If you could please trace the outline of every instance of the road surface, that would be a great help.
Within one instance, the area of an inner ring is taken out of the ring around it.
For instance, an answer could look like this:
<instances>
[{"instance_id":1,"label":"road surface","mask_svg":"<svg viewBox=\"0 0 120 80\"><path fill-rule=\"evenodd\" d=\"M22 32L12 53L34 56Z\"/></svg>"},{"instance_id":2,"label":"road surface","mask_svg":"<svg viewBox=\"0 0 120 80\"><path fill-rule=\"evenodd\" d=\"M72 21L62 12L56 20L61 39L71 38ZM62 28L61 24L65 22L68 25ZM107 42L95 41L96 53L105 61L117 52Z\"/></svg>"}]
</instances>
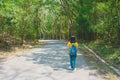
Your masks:
<instances>
[{"instance_id":1,"label":"road surface","mask_svg":"<svg viewBox=\"0 0 120 80\"><path fill-rule=\"evenodd\" d=\"M89 67L86 62L83 56L81 51L78 51L77 64L77 69L76 71L72 71L70 68L68 52L66 43L65 41L53 40L46 40L47 44L42 46L42 47L37 48L29 50L31 51L23 52L25 53L21 55L17 55L6 60L1 60L0 63L0 80L106 80L102 78L101 75L96 72L96 70L89 68Z\"/></svg>"}]
</instances>

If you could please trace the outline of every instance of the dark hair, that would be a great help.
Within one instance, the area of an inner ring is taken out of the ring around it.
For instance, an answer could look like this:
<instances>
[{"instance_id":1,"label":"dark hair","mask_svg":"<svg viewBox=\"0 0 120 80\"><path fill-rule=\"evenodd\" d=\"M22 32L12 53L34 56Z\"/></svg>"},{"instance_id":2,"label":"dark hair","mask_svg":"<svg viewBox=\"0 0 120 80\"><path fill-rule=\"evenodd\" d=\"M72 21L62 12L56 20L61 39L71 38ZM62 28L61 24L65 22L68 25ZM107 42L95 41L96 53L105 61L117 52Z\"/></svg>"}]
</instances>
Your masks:
<instances>
[{"instance_id":1,"label":"dark hair","mask_svg":"<svg viewBox=\"0 0 120 80\"><path fill-rule=\"evenodd\" d=\"M76 40L75 36L71 36L70 41L70 43L75 43L76 41Z\"/></svg>"}]
</instances>

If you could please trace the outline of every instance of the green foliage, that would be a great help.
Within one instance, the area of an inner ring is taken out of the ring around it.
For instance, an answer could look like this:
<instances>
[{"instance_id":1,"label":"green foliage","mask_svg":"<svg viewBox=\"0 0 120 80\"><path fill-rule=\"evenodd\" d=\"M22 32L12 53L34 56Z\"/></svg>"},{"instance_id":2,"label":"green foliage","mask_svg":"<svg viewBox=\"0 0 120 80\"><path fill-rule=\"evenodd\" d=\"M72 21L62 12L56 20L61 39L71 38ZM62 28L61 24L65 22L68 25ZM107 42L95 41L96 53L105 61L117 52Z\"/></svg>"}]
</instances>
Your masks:
<instances>
[{"instance_id":1,"label":"green foliage","mask_svg":"<svg viewBox=\"0 0 120 80\"><path fill-rule=\"evenodd\" d=\"M97 41L89 43L88 46L92 49L100 56L109 62L111 62L115 64L119 64L120 62L120 57L119 52L120 54L120 48L114 48L110 45L104 43L103 41L97 40Z\"/></svg>"},{"instance_id":2,"label":"green foliage","mask_svg":"<svg viewBox=\"0 0 120 80\"><path fill-rule=\"evenodd\" d=\"M29 39L33 39L42 38L64 39L68 39L72 32L77 35L78 39L89 41L95 40L98 39L102 39L103 41L112 45L115 45L120 44L119 39L120 41L120 30L119 26L120 20L120 12L119 8L120 4L119 0L112 0L106 1L94 0L0 0L0 33L2 34L6 33L12 36L17 38L21 38L21 40Z\"/></svg>"}]
</instances>

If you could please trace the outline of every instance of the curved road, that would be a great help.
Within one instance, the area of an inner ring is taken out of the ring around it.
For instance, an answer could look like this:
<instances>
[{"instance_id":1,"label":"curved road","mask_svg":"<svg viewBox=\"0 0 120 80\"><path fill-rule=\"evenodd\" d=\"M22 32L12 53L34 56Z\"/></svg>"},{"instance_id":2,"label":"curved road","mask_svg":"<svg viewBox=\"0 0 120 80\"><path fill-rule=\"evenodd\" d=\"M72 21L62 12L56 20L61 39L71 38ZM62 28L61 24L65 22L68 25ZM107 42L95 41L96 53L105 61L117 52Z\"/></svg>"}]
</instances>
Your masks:
<instances>
[{"instance_id":1,"label":"curved road","mask_svg":"<svg viewBox=\"0 0 120 80\"><path fill-rule=\"evenodd\" d=\"M67 53L68 53L67 47L66 45L67 43L63 41L53 40L46 40L47 44L42 46L41 48L36 48L26 52L23 53L25 54L19 55L17 57L17 55L11 58L4 61L0 61L0 80L106 80L102 78L99 74L98 75L94 69L90 69L87 65L83 56L82 57L82 53L79 51L78 50L77 65L77 70L75 71L71 71L71 69L69 67L69 57Z\"/></svg>"}]
</instances>

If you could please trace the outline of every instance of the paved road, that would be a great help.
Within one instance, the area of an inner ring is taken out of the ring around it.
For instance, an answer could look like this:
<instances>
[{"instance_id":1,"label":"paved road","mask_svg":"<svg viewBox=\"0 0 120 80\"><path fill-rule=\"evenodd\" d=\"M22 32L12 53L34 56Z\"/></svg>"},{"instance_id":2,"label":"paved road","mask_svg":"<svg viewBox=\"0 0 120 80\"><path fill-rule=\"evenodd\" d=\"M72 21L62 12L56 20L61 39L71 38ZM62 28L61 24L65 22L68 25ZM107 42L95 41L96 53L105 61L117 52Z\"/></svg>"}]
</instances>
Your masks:
<instances>
[{"instance_id":1,"label":"paved road","mask_svg":"<svg viewBox=\"0 0 120 80\"><path fill-rule=\"evenodd\" d=\"M0 61L0 80L104 80L106 79L102 79L98 73L96 73L96 70L92 69L90 69L87 65L83 56L82 57L82 52L78 51L77 64L77 70L75 71L71 71L71 69L69 67L69 58L67 50L66 42L62 41L54 40L47 40L45 41L49 43L45 45L40 48L36 48L26 52L25 51L23 55L20 55L16 56L4 61Z\"/></svg>"}]
</instances>

